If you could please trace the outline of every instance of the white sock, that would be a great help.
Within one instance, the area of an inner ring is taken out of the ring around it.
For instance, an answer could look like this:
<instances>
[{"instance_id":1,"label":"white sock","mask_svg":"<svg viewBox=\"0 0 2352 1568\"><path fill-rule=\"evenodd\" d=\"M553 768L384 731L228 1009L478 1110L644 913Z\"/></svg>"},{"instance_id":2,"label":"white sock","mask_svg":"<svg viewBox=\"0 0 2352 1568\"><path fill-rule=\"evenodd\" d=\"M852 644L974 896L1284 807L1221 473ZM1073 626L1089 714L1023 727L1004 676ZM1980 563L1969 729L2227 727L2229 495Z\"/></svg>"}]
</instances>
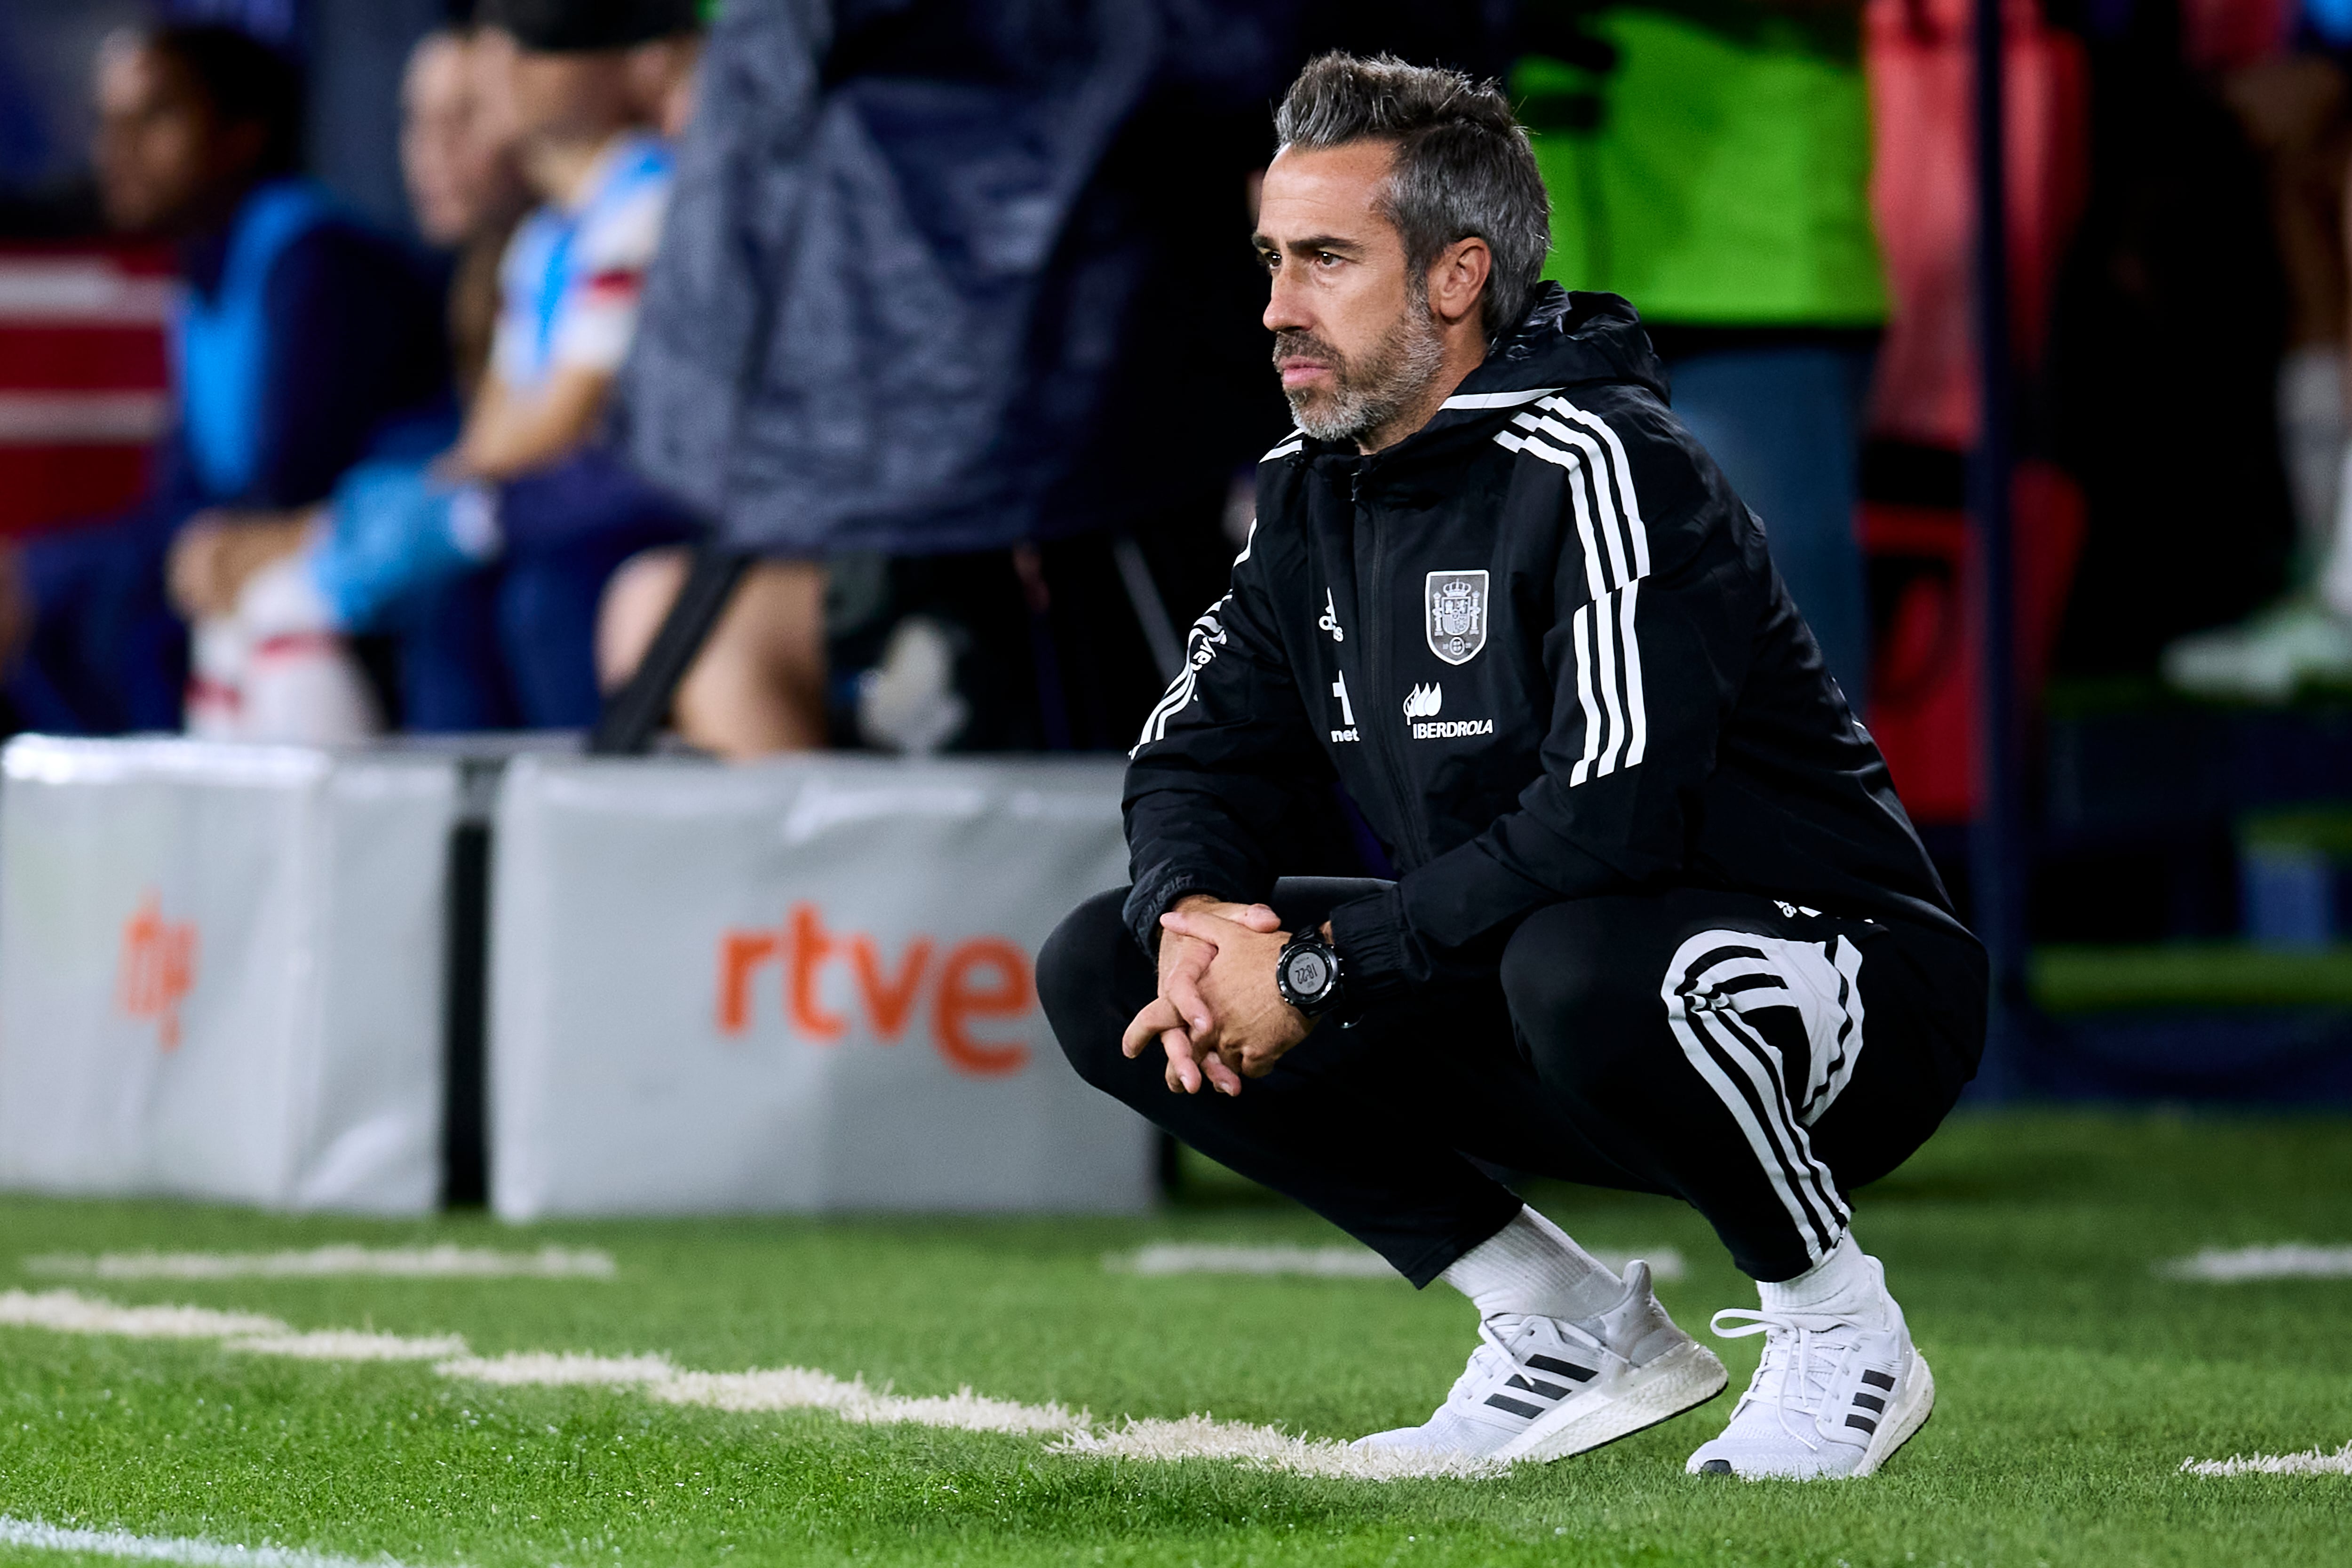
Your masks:
<instances>
[{"instance_id":1,"label":"white sock","mask_svg":"<svg viewBox=\"0 0 2352 1568\"><path fill-rule=\"evenodd\" d=\"M1572 1321L1597 1316L1624 1298L1624 1282L1578 1246L1564 1231L1531 1208L1524 1206L1503 1229L1454 1261L1439 1277L1469 1298L1484 1318L1502 1313L1536 1315Z\"/></svg>"},{"instance_id":2,"label":"white sock","mask_svg":"<svg viewBox=\"0 0 2352 1568\"><path fill-rule=\"evenodd\" d=\"M1827 1310L1859 1308L1874 1304L1883 1291L1883 1279L1848 1231L1817 1266L1790 1279L1777 1282L1759 1281L1760 1304L1765 1311L1819 1312Z\"/></svg>"}]
</instances>

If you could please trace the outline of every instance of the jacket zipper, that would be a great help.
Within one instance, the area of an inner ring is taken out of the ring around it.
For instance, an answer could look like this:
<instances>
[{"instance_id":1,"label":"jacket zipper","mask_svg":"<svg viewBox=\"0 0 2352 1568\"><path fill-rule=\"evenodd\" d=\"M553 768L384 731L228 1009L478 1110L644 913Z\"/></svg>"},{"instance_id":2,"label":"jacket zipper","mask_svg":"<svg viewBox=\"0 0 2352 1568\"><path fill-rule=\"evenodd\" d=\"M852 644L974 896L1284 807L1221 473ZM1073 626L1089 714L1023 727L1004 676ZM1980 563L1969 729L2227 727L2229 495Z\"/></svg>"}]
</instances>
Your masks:
<instances>
[{"instance_id":1,"label":"jacket zipper","mask_svg":"<svg viewBox=\"0 0 2352 1568\"><path fill-rule=\"evenodd\" d=\"M1349 496L1356 526L1370 531L1370 583L1359 583L1359 611L1364 626L1365 663L1371 675L1375 705L1388 702L1394 685L1389 681L1383 632L1386 598L1384 530L1371 522L1370 512L1360 501L1362 470L1350 476ZM1362 729L1378 753L1381 774L1389 790L1400 827L1419 865L1431 859L1423 822L1412 806L1414 795L1382 710L1376 708L1363 716L1369 721Z\"/></svg>"}]
</instances>

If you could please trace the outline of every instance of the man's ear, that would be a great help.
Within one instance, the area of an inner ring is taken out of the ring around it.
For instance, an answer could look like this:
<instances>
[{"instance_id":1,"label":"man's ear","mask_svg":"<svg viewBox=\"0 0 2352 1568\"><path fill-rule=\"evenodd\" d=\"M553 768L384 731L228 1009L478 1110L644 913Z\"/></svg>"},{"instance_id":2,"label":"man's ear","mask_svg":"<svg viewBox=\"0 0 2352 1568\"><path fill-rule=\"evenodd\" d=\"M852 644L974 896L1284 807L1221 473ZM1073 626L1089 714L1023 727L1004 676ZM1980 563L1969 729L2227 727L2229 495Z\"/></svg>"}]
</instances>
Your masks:
<instances>
[{"instance_id":1,"label":"man's ear","mask_svg":"<svg viewBox=\"0 0 2352 1568\"><path fill-rule=\"evenodd\" d=\"M1479 311L1492 267L1492 254L1485 239L1473 236L1455 242L1440 254L1428 271L1429 298L1433 312L1450 326Z\"/></svg>"}]
</instances>

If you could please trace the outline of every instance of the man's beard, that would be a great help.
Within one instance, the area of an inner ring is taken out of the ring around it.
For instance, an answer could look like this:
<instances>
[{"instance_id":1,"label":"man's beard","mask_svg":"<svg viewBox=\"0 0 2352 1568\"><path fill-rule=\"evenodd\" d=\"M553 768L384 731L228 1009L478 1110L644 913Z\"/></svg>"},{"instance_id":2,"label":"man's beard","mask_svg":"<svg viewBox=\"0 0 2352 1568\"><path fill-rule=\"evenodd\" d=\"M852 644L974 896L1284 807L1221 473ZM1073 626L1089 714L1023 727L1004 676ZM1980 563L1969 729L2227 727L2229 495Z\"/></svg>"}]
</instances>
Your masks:
<instances>
[{"instance_id":1,"label":"man's beard","mask_svg":"<svg viewBox=\"0 0 2352 1568\"><path fill-rule=\"evenodd\" d=\"M1360 362L1351 361L1314 334L1297 330L1276 332L1274 354L1276 363L1292 356L1312 358L1330 367L1333 384L1325 388L1286 388L1286 395L1300 429L1318 441L1339 443L1357 440L1393 422L1421 397L1443 368L1443 331L1425 309L1410 304L1389 332Z\"/></svg>"}]
</instances>

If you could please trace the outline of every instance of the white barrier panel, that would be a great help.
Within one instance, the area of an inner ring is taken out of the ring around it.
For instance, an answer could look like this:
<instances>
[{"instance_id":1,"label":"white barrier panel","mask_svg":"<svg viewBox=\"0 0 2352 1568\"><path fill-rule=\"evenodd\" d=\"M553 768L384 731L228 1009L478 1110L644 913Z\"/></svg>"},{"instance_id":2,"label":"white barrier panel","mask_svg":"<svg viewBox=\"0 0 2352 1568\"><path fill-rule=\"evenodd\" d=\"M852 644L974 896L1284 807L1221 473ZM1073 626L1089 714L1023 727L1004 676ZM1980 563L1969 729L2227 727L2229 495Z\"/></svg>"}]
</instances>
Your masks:
<instances>
[{"instance_id":1,"label":"white barrier panel","mask_svg":"<svg viewBox=\"0 0 2352 1568\"><path fill-rule=\"evenodd\" d=\"M560 1214L877 1209L1127 1211L1152 1201L1154 1144L1147 1125L1070 1071L1034 999L1034 958L1054 926L1084 897L1125 881L1118 763L1107 761L923 763L829 756L732 768L687 762L521 757L507 770L497 820L492 908L491 1181L494 1207L510 1220Z\"/></svg>"},{"instance_id":2,"label":"white barrier panel","mask_svg":"<svg viewBox=\"0 0 2352 1568\"><path fill-rule=\"evenodd\" d=\"M292 1208L417 1214L436 1205L440 1180L445 905L457 771L448 759L161 740L73 741L24 736L5 748L0 793L0 1184L58 1192L176 1194Z\"/></svg>"}]
</instances>

